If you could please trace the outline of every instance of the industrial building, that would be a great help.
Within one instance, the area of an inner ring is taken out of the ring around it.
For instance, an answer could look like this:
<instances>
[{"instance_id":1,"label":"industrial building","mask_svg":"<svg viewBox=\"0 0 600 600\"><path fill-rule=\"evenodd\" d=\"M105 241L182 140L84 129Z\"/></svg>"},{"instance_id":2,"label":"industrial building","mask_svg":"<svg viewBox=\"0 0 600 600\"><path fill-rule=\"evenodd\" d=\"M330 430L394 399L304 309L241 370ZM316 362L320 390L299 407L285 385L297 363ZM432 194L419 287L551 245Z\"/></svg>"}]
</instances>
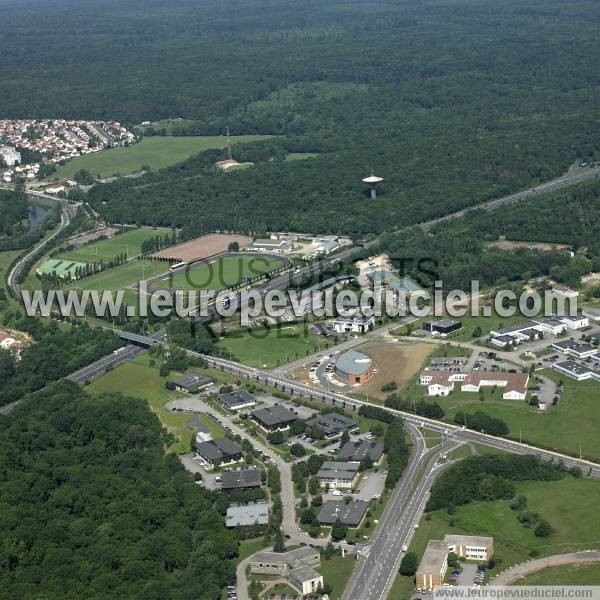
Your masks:
<instances>
[{"instance_id":1,"label":"industrial building","mask_svg":"<svg viewBox=\"0 0 600 600\"><path fill-rule=\"evenodd\" d=\"M237 470L224 471L221 476L222 480L221 487L222 491L261 488L261 471L258 469L241 469Z\"/></svg>"},{"instance_id":2,"label":"industrial building","mask_svg":"<svg viewBox=\"0 0 600 600\"><path fill-rule=\"evenodd\" d=\"M284 579L297 590L304 595L313 593L323 586L323 578L313 567L320 565L320 550L306 546L282 553L267 551L258 552L253 555L249 563L249 569L252 574L278 575Z\"/></svg>"},{"instance_id":3,"label":"industrial building","mask_svg":"<svg viewBox=\"0 0 600 600\"><path fill-rule=\"evenodd\" d=\"M462 328L462 322L458 320L453 320L442 318L430 321L423 322L423 329L434 335L439 335L443 338L449 334Z\"/></svg>"},{"instance_id":4,"label":"industrial building","mask_svg":"<svg viewBox=\"0 0 600 600\"><path fill-rule=\"evenodd\" d=\"M265 430L270 432L280 430L287 430L292 423L298 419L298 415L292 411L279 404L275 404L272 406L263 408L256 410L251 413L252 418Z\"/></svg>"},{"instance_id":5,"label":"industrial building","mask_svg":"<svg viewBox=\"0 0 600 600\"><path fill-rule=\"evenodd\" d=\"M353 500L348 503L342 500L330 500L325 502L318 516L319 521L321 525L332 525L338 521L348 526L354 528L359 527L368 509L369 503L364 500Z\"/></svg>"},{"instance_id":6,"label":"industrial building","mask_svg":"<svg viewBox=\"0 0 600 600\"><path fill-rule=\"evenodd\" d=\"M315 417L306 421L307 427L318 427L322 429L327 438L333 438L339 436L345 431L351 431L358 428L358 423L345 415L334 412L333 412Z\"/></svg>"},{"instance_id":7,"label":"industrial building","mask_svg":"<svg viewBox=\"0 0 600 600\"><path fill-rule=\"evenodd\" d=\"M226 437L223 437L200 443L194 442L194 448L199 457L209 464L214 466L217 461L221 464L227 464L241 460L243 455L242 449L238 444Z\"/></svg>"},{"instance_id":8,"label":"industrial building","mask_svg":"<svg viewBox=\"0 0 600 600\"><path fill-rule=\"evenodd\" d=\"M365 440L354 442L348 441L341 449L338 455L340 461L356 462L360 463L364 459L368 457L374 464L379 464L383 456L384 450L384 445L380 442L372 442Z\"/></svg>"},{"instance_id":9,"label":"industrial building","mask_svg":"<svg viewBox=\"0 0 600 600\"><path fill-rule=\"evenodd\" d=\"M210 377L195 373L189 373L178 378L173 381L177 390L192 393L196 392L201 389L208 387L214 383L214 379L210 378Z\"/></svg>"},{"instance_id":10,"label":"industrial building","mask_svg":"<svg viewBox=\"0 0 600 600\"><path fill-rule=\"evenodd\" d=\"M372 378L373 374L373 364L371 359L367 355L357 351L349 351L340 355L335 362L334 371L337 378L343 382L351 385L358 384L362 384Z\"/></svg>"},{"instance_id":11,"label":"industrial building","mask_svg":"<svg viewBox=\"0 0 600 600\"><path fill-rule=\"evenodd\" d=\"M257 399L246 390L237 390L237 391L221 394L219 396L219 402L226 408L232 411L239 410L257 405Z\"/></svg>"},{"instance_id":12,"label":"industrial building","mask_svg":"<svg viewBox=\"0 0 600 600\"><path fill-rule=\"evenodd\" d=\"M354 487L358 479L359 471L359 464L355 462L347 462L325 461L318 472L317 477L322 486L328 485L333 488L340 488L349 489Z\"/></svg>"}]
</instances>

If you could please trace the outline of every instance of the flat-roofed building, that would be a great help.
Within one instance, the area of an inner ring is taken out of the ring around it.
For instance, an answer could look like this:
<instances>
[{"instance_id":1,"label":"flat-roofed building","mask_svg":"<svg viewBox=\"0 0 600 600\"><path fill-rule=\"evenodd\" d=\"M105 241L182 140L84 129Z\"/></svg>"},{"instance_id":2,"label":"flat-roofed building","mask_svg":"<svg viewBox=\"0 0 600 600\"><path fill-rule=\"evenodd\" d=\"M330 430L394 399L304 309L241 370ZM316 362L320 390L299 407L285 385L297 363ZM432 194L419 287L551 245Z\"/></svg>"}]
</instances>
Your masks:
<instances>
[{"instance_id":1,"label":"flat-roofed building","mask_svg":"<svg viewBox=\"0 0 600 600\"><path fill-rule=\"evenodd\" d=\"M384 446L382 442L371 442L367 440L354 441L349 441L342 447L338 455L340 461L356 462L360 463L364 459L368 457L374 464L379 464L383 456Z\"/></svg>"},{"instance_id":2,"label":"flat-roofed building","mask_svg":"<svg viewBox=\"0 0 600 600\"><path fill-rule=\"evenodd\" d=\"M448 553L453 552L466 560L487 561L493 556L494 542L492 537L457 535L445 535L444 540L430 540L424 553L416 573L416 587L420 590L430 590L435 587L442 585L447 568Z\"/></svg>"},{"instance_id":3,"label":"flat-roofed building","mask_svg":"<svg viewBox=\"0 0 600 600\"><path fill-rule=\"evenodd\" d=\"M223 406L232 411L239 410L257 405L257 399L252 394L245 390L236 390L236 391L225 393L219 395L219 401Z\"/></svg>"},{"instance_id":4,"label":"flat-roofed building","mask_svg":"<svg viewBox=\"0 0 600 600\"><path fill-rule=\"evenodd\" d=\"M222 480L221 489L225 491L230 490L250 489L255 488L260 488L262 483L261 476L261 471L258 469L242 469L236 470L224 471L221 476Z\"/></svg>"},{"instance_id":5,"label":"flat-roofed building","mask_svg":"<svg viewBox=\"0 0 600 600\"><path fill-rule=\"evenodd\" d=\"M577 381L582 381L590 379L600 380L600 371L594 360L595 357L592 357L592 365L588 365L574 361L565 361L553 364L552 369Z\"/></svg>"},{"instance_id":6,"label":"flat-roofed building","mask_svg":"<svg viewBox=\"0 0 600 600\"><path fill-rule=\"evenodd\" d=\"M353 487L358 479L359 467L359 463L351 462L325 461L318 472L317 477L322 486L328 485L334 488L343 488L348 489Z\"/></svg>"},{"instance_id":7,"label":"flat-roofed building","mask_svg":"<svg viewBox=\"0 0 600 600\"><path fill-rule=\"evenodd\" d=\"M447 570L448 544L440 540L430 540L422 557L416 573L416 586L418 590L429 590L435 587L443 584L444 577Z\"/></svg>"},{"instance_id":8,"label":"flat-roofed building","mask_svg":"<svg viewBox=\"0 0 600 600\"><path fill-rule=\"evenodd\" d=\"M177 378L173 382L177 390L181 391L185 391L189 393L194 393L211 385L214 383L214 379L210 377L195 373L189 373Z\"/></svg>"},{"instance_id":9,"label":"flat-roofed building","mask_svg":"<svg viewBox=\"0 0 600 600\"><path fill-rule=\"evenodd\" d=\"M265 430L268 431L287 430L294 421L298 420L298 415L290 409L278 404L274 404L273 406L263 408L256 410L251 413L252 418Z\"/></svg>"},{"instance_id":10,"label":"flat-roofed building","mask_svg":"<svg viewBox=\"0 0 600 600\"><path fill-rule=\"evenodd\" d=\"M329 500L324 503L318 517L319 521L321 525L332 525L338 521L350 527L356 528L360 525L368 509L368 502L363 500L353 500L348 503L342 500Z\"/></svg>"},{"instance_id":11,"label":"flat-roofed building","mask_svg":"<svg viewBox=\"0 0 600 600\"><path fill-rule=\"evenodd\" d=\"M600 321L600 308L587 307L583 307L582 310L582 316L596 321Z\"/></svg>"},{"instance_id":12,"label":"flat-roofed building","mask_svg":"<svg viewBox=\"0 0 600 600\"><path fill-rule=\"evenodd\" d=\"M445 534L444 540L448 545L448 551L453 552L459 556L469 560L484 561L488 560L493 556L494 546L494 542L493 537L481 536L457 535Z\"/></svg>"},{"instance_id":13,"label":"flat-roofed building","mask_svg":"<svg viewBox=\"0 0 600 600\"><path fill-rule=\"evenodd\" d=\"M341 435L345 431L351 431L358 428L358 423L345 415L333 412L320 415L306 421L307 427L318 427L322 429L327 438L334 438Z\"/></svg>"},{"instance_id":14,"label":"flat-roofed building","mask_svg":"<svg viewBox=\"0 0 600 600\"><path fill-rule=\"evenodd\" d=\"M447 336L449 334L462 328L462 322L458 320L454 320L443 318L423 322L423 329L429 332L433 335L439 335L443 337Z\"/></svg>"},{"instance_id":15,"label":"flat-roofed building","mask_svg":"<svg viewBox=\"0 0 600 600\"><path fill-rule=\"evenodd\" d=\"M375 321L375 319L373 315L356 314L351 316L341 316L330 321L331 326L336 333L358 333L363 334L372 329Z\"/></svg>"},{"instance_id":16,"label":"flat-roofed building","mask_svg":"<svg viewBox=\"0 0 600 600\"><path fill-rule=\"evenodd\" d=\"M267 504L252 503L252 504L237 506L232 506L227 509L226 520L226 526L231 527L261 525L267 524L269 520Z\"/></svg>"},{"instance_id":17,"label":"flat-roofed building","mask_svg":"<svg viewBox=\"0 0 600 600\"><path fill-rule=\"evenodd\" d=\"M598 354L598 349L590 344L578 342L573 340L561 340L563 341L556 342L552 344L552 348L565 354L576 358L583 359Z\"/></svg>"},{"instance_id":18,"label":"flat-roofed building","mask_svg":"<svg viewBox=\"0 0 600 600\"><path fill-rule=\"evenodd\" d=\"M250 573L255 574L277 575L283 578L302 594L308 594L313 593L323 586L323 577L312 567L320 565L320 551L306 546L282 553L267 551L258 552L253 555L249 563Z\"/></svg>"}]
</instances>

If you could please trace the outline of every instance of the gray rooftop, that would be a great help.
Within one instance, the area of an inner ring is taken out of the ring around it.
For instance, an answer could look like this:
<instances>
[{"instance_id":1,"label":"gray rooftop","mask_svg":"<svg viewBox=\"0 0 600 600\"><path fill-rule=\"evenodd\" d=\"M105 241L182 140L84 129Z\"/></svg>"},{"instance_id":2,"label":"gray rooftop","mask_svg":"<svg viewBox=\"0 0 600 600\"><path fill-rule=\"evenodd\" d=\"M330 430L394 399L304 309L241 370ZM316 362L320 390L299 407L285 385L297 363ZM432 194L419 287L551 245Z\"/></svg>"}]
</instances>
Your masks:
<instances>
[{"instance_id":1,"label":"gray rooftop","mask_svg":"<svg viewBox=\"0 0 600 600\"><path fill-rule=\"evenodd\" d=\"M443 328L451 327L457 325L462 325L462 322L458 320L453 320L445 318L439 318L425 323L435 327L445 327Z\"/></svg>"},{"instance_id":2,"label":"gray rooftop","mask_svg":"<svg viewBox=\"0 0 600 600\"><path fill-rule=\"evenodd\" d=\"M188 373L190 374L183 375L173 381L176 385L186 389L203 387L210 384L215 381L210 377L195 373Z\"/></svg>"},{"instance_id":3,"label":"gray rooftop","mask_svg":"<svg viewBox=\"0 0 600 600\"><path fill-rule=\"evenodd\" d=\"M561 369L566 371L571 372L579 376L584 375L587 373L592 373L594 370L583 364L578 363L574 361L564 361L559 363L555 363L553 366L554 369Z\"/></svg>"},{"instance_id":4,"label":"gray rooftop","mask_svg":"<svg viewBox=\"0 0 600 600\"><path fill-rule=\"evenodd\" d=\"M334 461L325 461L322 466L317 475L319 478L334 479L353 479L359 469L359 464L357 463Z\"/></svg>"},{"instance_id":5,"label":"gray rooftop","mask_svg":"<svg viewBox=\"0 0 600 600\"><path fill-rule=\"evenodd\" d=\"M343 372L353 375L359 376L368 370L372 365L372 360L367 355L360 352L351 350L340 355L336 361L335 366Z\"/></svg>"},{"instance_id":6,"label":"gray rooftop","mask_svg":"<svg viewBox=\"0 0 600 600\"><path fill-rule=\"evenodd\" d=\"M358 423L345 415L333 412L322 415L319 415L306 421L306 425L309 427L317 426L321 428L327 436L333 435L357 427Z\"/></svg>"},{"instance_id":7,"label":"gray rooftop","mask_svg":"<svg viewBox=\"0 0 600 600\"><path fill-rule=\"evenodd\" d=\"M320 556L319 551L314 549L309 546L305 546L281 553L270 551L261 551L254 554L251 563L284 564L297 565L299 561L308 564L313 564L320 561Z\"/></svg>"},{"instance_id":8,"label":"gray rooftop","mask_svg":"<svg viewBox=\"0 0 600 600\"><path fill-rule=\"evenodd\" d=\"M254 404L257 402L256 398L246 390L238 390L236 391L219 395L219 400L221 404L230 409L234 410L238 407Z\"/></svg>"},{"instance_id":9,"label":"gray rooftop","mask_svg":"<svg viewBox=\"0 0 600 600\"><path fill-rule=\"evenodd\" d=\"M527 329L537 328L539 324L538 322L532 320L507 326L494 330L497 334L499 336L522 332Z\"/></svg>"},{"instance_id":10,"label":"gray rooftop","mask_svg":"<svg viewBox=\"0 0 600 600\"><path fill-rule=\"evenodd\" d=\"M318 516L320 523L330 525L334 523L338 520L342 523L352 527L358 526L365 514L368 508L368 502L361 500L353 500L347 504L342 500L338 501L330 500L325 502Z\"/></svg>"},{"instance_id":11,"label":"gray rooftop","mask_svg":"<svg viewBox=\"0 0 600 600\"><path fill-rule=\"evenodd\" d=\"M283 425L284 424L290 423L298 419L298 417L294 412L279 404L276 404L270 407L267 407L256 410L251 413L253 417L257 419L267 426Z\"/></svg>"},{"instance_id":12,"label":"gray rooftop","mask_svg":"<svg viewBox=\"0 0 600 600\"><path fill-rule=\"evenodd\" d=\"M448 543L440 540L430 540L428 543L419 565L417 572L433 573L436 574L440 572L448 556Z\"/></svg>"},{"instance_id":13,"label":"gray rooftop","mask_svg":"<svg viewBox=\"0 0 600 600\"><path fill-rule=\"evenodd\" d=\"M196 443L196 450L202 456L211 461L218 459L228 459L231 457L242 453L242 449L238 444L226 437L223 437L200 443Z\"/></svg>"},{"instance_id":14,"label":"gray rooftop","mask_svg":"<svg viewBox=\"0 0 600 600\"><path fill-rule=\"evenodd\" d=\"M267 504L248 504L250 505L229 507L227 510L226 523L227 527L240 526L247 526L257 524L268 524L268 509Z\"/></svg>"},{"instance_id":15,"label":"gray rooftop","mask_svg":"<svg viewBox=\"0 0 600 600\"><path fill-rule=\"evenodd\" d=\"M345 444L341 449L338 456L341 461L361 462L365 457L369 456L371 460L375 463L379 461L384 451L384 445L380 442L372 442L365 440L354 442L350 441Z\"/></svg>"},{"instance_id":16,"label":"gray rooftop","mask_svg":"<svg viewBox=\"0 0 600 600\"><path fill-rule=\"evenodd\" d=\"M244 469L240 470L224 471L222 474L222 489L234 489L250 487L260 487L261 483L261 471L257 469Z\"/></svg>"},{"instance_id":17,"label":"gray rooftop","mask_svg":"<svg viewBox=\"0 0 600 600\"><path fill-rule=\"evenodd\" d=\"M595 350L594 346L590 345L590 344L578 342L573 340L563 340L554 343L553 346L562 350L570 350L579 353L583 353L593 351Z\"/></svg>"}]
</instances>

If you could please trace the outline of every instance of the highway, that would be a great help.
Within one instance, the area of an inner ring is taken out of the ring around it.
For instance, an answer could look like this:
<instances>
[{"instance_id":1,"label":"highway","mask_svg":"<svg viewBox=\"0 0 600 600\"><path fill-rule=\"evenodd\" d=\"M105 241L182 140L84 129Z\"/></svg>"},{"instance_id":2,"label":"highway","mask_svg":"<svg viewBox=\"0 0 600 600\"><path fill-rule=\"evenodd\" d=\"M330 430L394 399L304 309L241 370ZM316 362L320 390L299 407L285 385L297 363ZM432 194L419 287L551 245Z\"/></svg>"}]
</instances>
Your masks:
<instances>
[{"instance_id":1,"label":"highway","mask_svg":"<svg viewBox=\"0 0 600 600\"><path fill-rule=\"evenodd\" d=\"M493 210L503 206L517 203L527 199L533 198L542 194L555 191L561 188L588 180L593 178L600 177L600 167L594 167L587 170L578 172L573 174L568 173L560 177L524 191L483 203L474 205L442 217L425 222L420 224L421 229L427 231L432 227L440 223L465 216L470 211L478 209L488 210Z\"/></svg>"},{"instance_id":2,"label":"highway","mask_svg":"<svg viewBox=\"0 0 600 600\"><path fill-rule=\"evenodd\" d=\"M20 290L19 281L19 276L29 260L33 258L43 251L51 241L57 237L70 223L73 216L80 205L72 205L64 204L61 210L61 223L57 230L50 236L37 245L23 257L18 260L9 272L7 279L7 285L18 298ZM34 194L28 191L28 194L40 196L40 194ZM51 198L55 203L57 198ZM41 197L48 198L47 196L41 195Z\"/></svg>"},{"instance_id":3,"label":"highway","mask_svg":"<svg viewBox=\"0 0 600 600\"><path fill-rule=\"evenodd\" d=\"M469 430L459 426L430 419L358 399L349 397L339 393L315 389L306 384L301 383L288 379L285 375L252 368L218 357L202 355L188 350L189 354L202 357L213 367L256 382L265 384L284 392L308 399L323 402L353 410L357 410L362 405L375 406L403 418L405 423L419 427L426 427L433 430L445 433L458 442L466 442L470 441L496 448L503 451L521 454L532 454L543 460L561 461L568 467L578 467L594 476L600 476L600 464L503 438L495 437L485 433Z\"/></svg>"},{"instance_id":4,"label":"highway","mask_svg":"<svg viewBox=\"0 0 600 600\"><path fill-rule=\"evenodd\" d=\"M419 429L412 426L406 427L413 441L411 455L402 477L392 494L371 539L369 553L359 561L343 596L344 599L353 600L359 598L365 598L371 582L371 576L377 569L378 561L382 561L382 550L386 545L386 541L393 532L401 510L414 486L420 472L421 461L426 448L425 441Z\"/></svg>"},{"instance_id":5,"label":"highway","mask_svg":"<svg viewBox=\"0 0 600 600\"><path fill-rule=\"evenodd\" d=\"M398 571L402 556L402 548L408 545L423 512L429 492L435 480L443 470L453 462L437 463L444 453L452 451L458 445L452 444L443 449L435 450L423 469L423 459L429 454L423 443L414 447L411 462L405 471L401 481L388 505L389 515L385 521L380 521L368 556L359 560L343 596L341 600L382 600L386 597Z\"/></svg>"}]
</instances>

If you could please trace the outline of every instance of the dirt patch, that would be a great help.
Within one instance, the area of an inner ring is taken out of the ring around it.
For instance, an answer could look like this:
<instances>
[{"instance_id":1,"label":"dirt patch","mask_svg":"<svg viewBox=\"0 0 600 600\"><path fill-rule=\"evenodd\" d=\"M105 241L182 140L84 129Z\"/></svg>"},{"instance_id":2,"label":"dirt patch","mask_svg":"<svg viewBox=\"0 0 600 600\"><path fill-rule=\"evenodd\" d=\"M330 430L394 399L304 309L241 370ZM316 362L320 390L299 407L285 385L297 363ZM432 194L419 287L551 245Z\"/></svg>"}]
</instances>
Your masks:
<instances>
[{"instance_id":1,"label":"dirt patch","mask_svg":"<svg viewBox=\"0 0 600 600\"><path fill-rule=\"evenodd\" d=\"M164 250L153 255L154 257L166 260L170 260L180 262L192 262L204 259L223 252L227 251L228 247L231 242L238 242L240 248L249 244L253 240L249 236L230 234L210 234Z\"/></svg>"},{"instance_id":2,"label":"dirt patch","mask_svg":"<svg viewBox=\"0 0 600 600\"><path fill-rule=\"evenodd\" d=\"M410 345L402 346L387 344L382 344L360 348L360 351L368 355L373 361L376 372L372 379L358 388L361 393L367 393L372 397L384 398L392 392L381 392L382 386L393 381L397 386L396 391L401 391L420 369L427 356L435 350L436 346L432 344L417 343Z\"/></svg>"}]
</instances>

